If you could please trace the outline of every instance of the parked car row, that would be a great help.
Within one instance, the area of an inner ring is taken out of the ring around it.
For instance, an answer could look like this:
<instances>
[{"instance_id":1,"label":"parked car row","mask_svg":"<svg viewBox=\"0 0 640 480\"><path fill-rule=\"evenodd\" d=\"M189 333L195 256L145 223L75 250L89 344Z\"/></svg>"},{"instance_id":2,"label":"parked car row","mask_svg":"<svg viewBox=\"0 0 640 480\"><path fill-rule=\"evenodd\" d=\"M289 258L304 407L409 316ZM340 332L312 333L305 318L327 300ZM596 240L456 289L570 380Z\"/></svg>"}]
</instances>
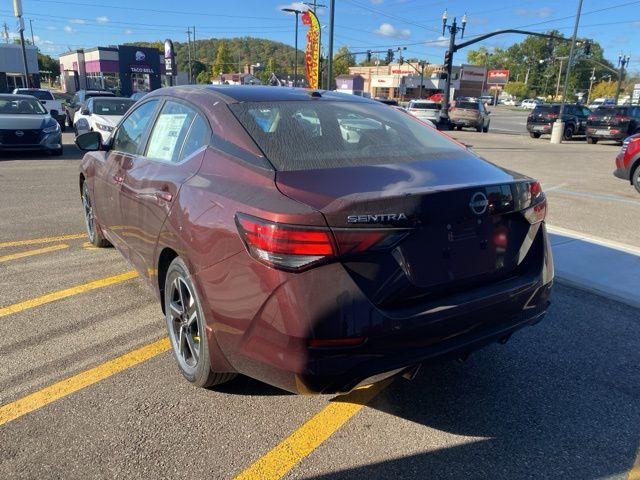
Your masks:
<instances>
[{"instance_id":1,"label":"parked car row","mask_svg":"<svg viewBox=\"0 0 640 480\"><path fill-rule=\"evenodd\" d=\"M611 140L621 142L629 136L640 132L640 106L622 106L608 105L592 110L582 105L572 104L566 104L562 116L564 127L563 139L569 140L576 135L585 136L587 143L594 144L601 140ZM544 134L550 134L554 123L559 119L561 104L538 105L528 117L526 128L532 138L539 138Z\"/></svg>"},{"instance_id":2,"label":"parked car row","mask_svg":"<svg viewBox=\"0 0 640 480\"><path fill-rule=\"evenodd\" d=\"M482 99L470 98L461 98L454 101L449 109L449 122L452 127L458 130L465 128L472 128L479 132L488 132L490 124L489 112L486 108ZM427 120L433 123L437 126L441 125L444 118L441 103L429 100L412 100L407 108L407 112L422 120Z\"/></svg>"}]
</instances>

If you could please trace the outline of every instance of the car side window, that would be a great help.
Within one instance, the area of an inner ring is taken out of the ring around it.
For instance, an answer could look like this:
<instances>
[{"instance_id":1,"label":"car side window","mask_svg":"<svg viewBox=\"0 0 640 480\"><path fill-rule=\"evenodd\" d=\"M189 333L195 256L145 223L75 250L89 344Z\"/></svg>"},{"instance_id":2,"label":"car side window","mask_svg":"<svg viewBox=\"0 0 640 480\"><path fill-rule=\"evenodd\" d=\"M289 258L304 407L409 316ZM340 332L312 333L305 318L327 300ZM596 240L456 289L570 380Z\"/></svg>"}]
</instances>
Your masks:
<instances>
[{"instance_id":1,"label":"car side window","mask_svg":"<svg viewBox=\"0 0 640 480\"><path fill-rule=\"evenodd\" d=\"M86 102L85 107L89 112L90 114L93 113L93 99L90 99Z\"/></svg>"},{"instance_id":2,"label":"car side window","mask_svg":"<svg viewBox=\"0 0 640 480\"><path fill-rule=\"evenodd\" d=\"M203 147L209 145L211 139L212 133L208 124L201 115L197 115L192 123L183 145L179 160L180 161L187 158Z\"/></svg>"},{"instance_id":3,"label":"car side window","mask_svg":"<svg viewBox=\"0 0 640 480\"><path fill-rule=\"evenodd\" d=\"M193 121L197 116L197 112L193 109L181 103L171 101L167 101L164 105L153 127L147 146L145 156L150 158L167 162L176 163L181 160L180 154L185 139Z\"/></svg>"},{"instance_id":4,"label":"car side window","mask_svg":"<svg viewBox=\"0 0 640 480\"><path fill-rule=\"evenodd\" d=\"M136 154L140 148L146 128L152 118L158 104L158 100L151 100L144 103L132 111L122 123L114 135L113 146L113 150L125 153Z\"/></svg>"}]
</instances>

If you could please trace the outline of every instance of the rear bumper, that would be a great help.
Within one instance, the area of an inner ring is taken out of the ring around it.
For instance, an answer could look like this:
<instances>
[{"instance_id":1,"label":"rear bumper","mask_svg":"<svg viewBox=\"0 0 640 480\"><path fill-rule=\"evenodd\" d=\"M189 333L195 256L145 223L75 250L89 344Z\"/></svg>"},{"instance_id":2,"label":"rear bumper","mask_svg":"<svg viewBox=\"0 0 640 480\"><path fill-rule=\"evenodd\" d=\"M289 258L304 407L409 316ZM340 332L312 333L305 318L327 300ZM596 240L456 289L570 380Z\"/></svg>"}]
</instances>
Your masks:
<instances>
[{"instance_id":1,"label":"rear bumper","mask_svg":"<svg viewBox=\"0 0 640 480\"><path fill-rule=\"evenodd\" d=\"M435 362L444 358L466 356L469 352L506 337L522 327L538 322L544 315L548 306L554 274L550 246L543 226L538 232L541 251L540 261L525 275L513 277L411 306L386 310L372 304L341 264L331 264L299 274L286 274L259 265L244 252L200 272L195 276L207 318L212 365L231 369L295 393L327 393L348 391L359 385L422 363ZM331 339L360 337L364 340L358 346L314 348L309 346L308 339Z\"/></svg>"},{"instance_id":2,"label":"rear bumper","mask_svg":"<svg viewBox=\"0 0 640 480\"><path fill-rule=\"evenodd\" d=\"M533 133L542 133L540 134L550 133L552 129L552 123L527 123L526 127L528 132Z\"/></svg>"},{"instance_id":3,"label":"rear bumper","mask_svg":"<svg viewBox=\"0 0 640 480\"><path fill-rule=\"evenodd\" d=\"M455 126L468 127L472 127L476 128L481 125L481 121L478 119L472 120L474 119L462 119L450 118L450 123Z\"/></svg>"},{"instance_id":4,"label":"rear bumper","mask_svg":"<svg viewBox=\"0 0 640 480\"><path fill-rule=\"evenodd\" d=\"M613 131L605 127L597 128L599 127L592 127L588 126L585 134L589 137L606 140L622 141L629 135L626 130L620 130L614 129Z\"/></svg>"}]
</instances>

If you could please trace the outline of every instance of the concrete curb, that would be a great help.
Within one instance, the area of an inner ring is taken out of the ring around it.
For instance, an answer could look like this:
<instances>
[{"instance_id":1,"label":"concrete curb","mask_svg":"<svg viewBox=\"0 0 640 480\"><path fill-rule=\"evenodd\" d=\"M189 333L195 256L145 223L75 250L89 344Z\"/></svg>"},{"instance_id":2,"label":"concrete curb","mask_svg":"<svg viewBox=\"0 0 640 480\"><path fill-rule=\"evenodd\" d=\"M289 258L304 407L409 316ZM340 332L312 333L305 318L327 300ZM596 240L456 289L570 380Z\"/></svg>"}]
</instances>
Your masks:
<instances>
[{"instance_id":1,"label":"concrete curb","mask_svg":"<svg viewBox=\"0 0 640 480\"><path fill-rule=\"evenodd\" d=\"M556 277L559 283L584 290L628 305L640 309L640 248L600 238L558 227L548 226L554 258Z\"/></svg>"}]
</instances>

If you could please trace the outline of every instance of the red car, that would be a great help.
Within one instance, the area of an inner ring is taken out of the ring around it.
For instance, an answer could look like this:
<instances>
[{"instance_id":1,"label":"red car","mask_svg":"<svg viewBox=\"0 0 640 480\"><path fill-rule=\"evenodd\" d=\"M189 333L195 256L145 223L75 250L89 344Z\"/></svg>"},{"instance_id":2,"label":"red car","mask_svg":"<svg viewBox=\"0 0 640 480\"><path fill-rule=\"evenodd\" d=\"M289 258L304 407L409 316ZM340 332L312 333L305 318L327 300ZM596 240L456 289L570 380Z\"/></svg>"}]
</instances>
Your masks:
<instances>
[{"instance_id":1,"label":"red car","mask_svg":"<svg viewBox=\"0 0 640 480\"><path fill-rule=\"evenodd\" d=\"M82 160L79 181L89 239L96 246L114 245L135 267L157 295L164 312L174 355L184 376L199 387L223 383L239 372L296 393L343 392L401 372L415 372L420 364L447 357L465 358L470 351L496 341L506 341L515 330L541 320L548 307L553 276L552 258L545 229L546 199L537 181L487 163L461 145L406 114L371 100L320 91L250 86L204 87L185 86L158 90L143 97L121 121L105 146L94 131L77 137L77 146L89 151Z\"/></svg>"},{"instance_id":2,"label":"red car","mask_svg":"<svg viewBox=\"0 0 640 480\"><path fill-rule=\"evenodd\" d=\"M622 147L616 158L616 168L613 174L617 177L630 182L640 194L640 133L629 137L624 140Z\"/></svg>"}]
</instances>

